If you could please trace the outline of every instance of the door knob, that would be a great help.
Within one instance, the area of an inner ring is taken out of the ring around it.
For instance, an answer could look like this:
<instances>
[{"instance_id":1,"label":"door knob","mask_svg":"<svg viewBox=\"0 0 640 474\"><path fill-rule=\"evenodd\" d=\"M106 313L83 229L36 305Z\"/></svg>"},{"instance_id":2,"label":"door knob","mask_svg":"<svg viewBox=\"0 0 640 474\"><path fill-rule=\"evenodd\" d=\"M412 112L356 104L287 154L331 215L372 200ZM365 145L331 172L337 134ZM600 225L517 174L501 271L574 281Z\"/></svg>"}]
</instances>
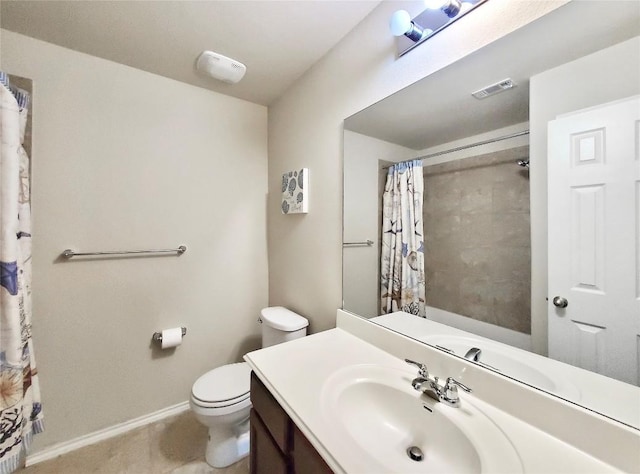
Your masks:
<instances>
[{"instance_id":1,"label":"door knob","mask_svg":"<svg viewBox=\"0 0 640 474\"><path fill-rule=\"evenodd\" d=\"M552 301L554 305L555 306L559 308L565 308L569 305L567 299L560 296L555 296Z\"/></svg>"}]
</instances>

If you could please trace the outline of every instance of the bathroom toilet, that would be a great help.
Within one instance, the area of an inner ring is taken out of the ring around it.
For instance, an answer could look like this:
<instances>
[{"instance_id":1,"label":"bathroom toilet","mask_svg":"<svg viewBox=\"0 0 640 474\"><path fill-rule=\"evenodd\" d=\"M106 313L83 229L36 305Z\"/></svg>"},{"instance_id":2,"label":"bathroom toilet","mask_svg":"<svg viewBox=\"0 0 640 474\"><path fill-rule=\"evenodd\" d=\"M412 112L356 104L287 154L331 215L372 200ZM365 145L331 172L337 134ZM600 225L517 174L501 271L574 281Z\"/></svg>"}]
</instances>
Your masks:
<instances>
[{"instance_id":1,"label":"bathroom toilet","mask_svg":"<svg viewBox=\"0 0 640 474\"><path fill-rule=\"evenodd\" d=\"M190 402L190 407L199 421L209 428L209 437L205 457L208 464L217 468L225 467L234 463L246 456L249 451L249 415L251 407L250 394L250 368L246 362L221 366L210 371L198 378L192 387ZM269 307L261 310L261 315L258 321L262 324L262 348L302 337L306 335L308 323L307 319L283 307Z\"/></svg>"}]
</instances>

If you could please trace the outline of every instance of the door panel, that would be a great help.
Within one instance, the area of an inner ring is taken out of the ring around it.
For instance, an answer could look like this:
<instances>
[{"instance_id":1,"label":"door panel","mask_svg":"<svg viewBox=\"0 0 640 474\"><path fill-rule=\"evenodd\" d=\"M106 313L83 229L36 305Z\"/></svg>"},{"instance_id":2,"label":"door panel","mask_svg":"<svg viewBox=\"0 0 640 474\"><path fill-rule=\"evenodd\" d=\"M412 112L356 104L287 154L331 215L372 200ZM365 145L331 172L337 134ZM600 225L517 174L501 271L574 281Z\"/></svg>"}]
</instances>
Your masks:
<instances>
[{"instance_id":1,"label":"door panel","mask_svg":"<svg viewBox=\"0 0 640 474\"><path fill-rule=\"evenodd\" d=\"M549 356L553 358L637 385L639 381L640 279L640 97L634 97L562 116L549 123L548 169L549 173ZM552 301L555 296L567 298L569 305L565 308L555 307Z\"/></svg>"}]
</instances>

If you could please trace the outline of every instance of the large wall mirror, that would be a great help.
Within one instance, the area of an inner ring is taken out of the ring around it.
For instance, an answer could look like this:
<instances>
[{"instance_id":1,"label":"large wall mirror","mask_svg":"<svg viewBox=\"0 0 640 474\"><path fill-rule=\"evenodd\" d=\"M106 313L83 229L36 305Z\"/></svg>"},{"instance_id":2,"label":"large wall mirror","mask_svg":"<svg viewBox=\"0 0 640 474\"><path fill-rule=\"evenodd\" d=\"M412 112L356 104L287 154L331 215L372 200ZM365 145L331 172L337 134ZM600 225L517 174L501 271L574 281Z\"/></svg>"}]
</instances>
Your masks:
<instances>
[{"instance_id":1,"label":"large wall mirror","mask_svg":"<svg viewBox=\"0 0 640 474\"><path fill-rule=\"evenodd\" d=\"M344 172L343 301L344 309L451 353L640 429L640 82L640 3L621 1L574 1L344 120ZM401 194L387 178L390 173L411 174L407 187L416 206L410 213L411 237L397 237L409 227L406 219L401 230L391 204ZM397 289L390 280L406 278L413 287ZM481 354L474 359L468 350L480 344ZM389 267L396 266L395 276L388 277ZM609 397L614 393L622 394L615 402ZM399 240L389 245L388 234Z\"/></svg>"}]
</instances>

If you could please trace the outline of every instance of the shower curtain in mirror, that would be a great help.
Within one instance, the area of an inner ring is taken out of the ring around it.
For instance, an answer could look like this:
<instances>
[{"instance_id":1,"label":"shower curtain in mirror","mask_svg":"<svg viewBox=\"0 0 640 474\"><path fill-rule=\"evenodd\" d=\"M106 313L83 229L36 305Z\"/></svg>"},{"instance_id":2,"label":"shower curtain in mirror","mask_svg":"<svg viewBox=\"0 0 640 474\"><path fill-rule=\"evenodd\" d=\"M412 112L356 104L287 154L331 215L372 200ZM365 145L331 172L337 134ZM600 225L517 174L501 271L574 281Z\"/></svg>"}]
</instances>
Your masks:
<instances>
[{"instance_id":1,"label":"shower curtain in mirror","mask_svg":"<svg viewBox=\"0 0 640 474\"><path fill-rule=\"evenodd\" d=\"M0 72L0 296L0 473L10 473L24 465L27 450L33 435L43 430L39 388L31 337L31 253L29 157L22 146L26 128L29 94L10 85L8 75Z\"/></svg>"},{"instance_id":2,"label":"shower curtain in mirror","mask_svg":"<svg viewBox=\"0 0 640 474\"><path fill-rule=\"evenodd\" d=\"M381 265L381 315L397 311L403 311L420 316L425 318L425 284L423 222L423 192L424 184L422 162L417 160L397 164L389 168L383 198Z\"/></svg>"}]
</instances>

